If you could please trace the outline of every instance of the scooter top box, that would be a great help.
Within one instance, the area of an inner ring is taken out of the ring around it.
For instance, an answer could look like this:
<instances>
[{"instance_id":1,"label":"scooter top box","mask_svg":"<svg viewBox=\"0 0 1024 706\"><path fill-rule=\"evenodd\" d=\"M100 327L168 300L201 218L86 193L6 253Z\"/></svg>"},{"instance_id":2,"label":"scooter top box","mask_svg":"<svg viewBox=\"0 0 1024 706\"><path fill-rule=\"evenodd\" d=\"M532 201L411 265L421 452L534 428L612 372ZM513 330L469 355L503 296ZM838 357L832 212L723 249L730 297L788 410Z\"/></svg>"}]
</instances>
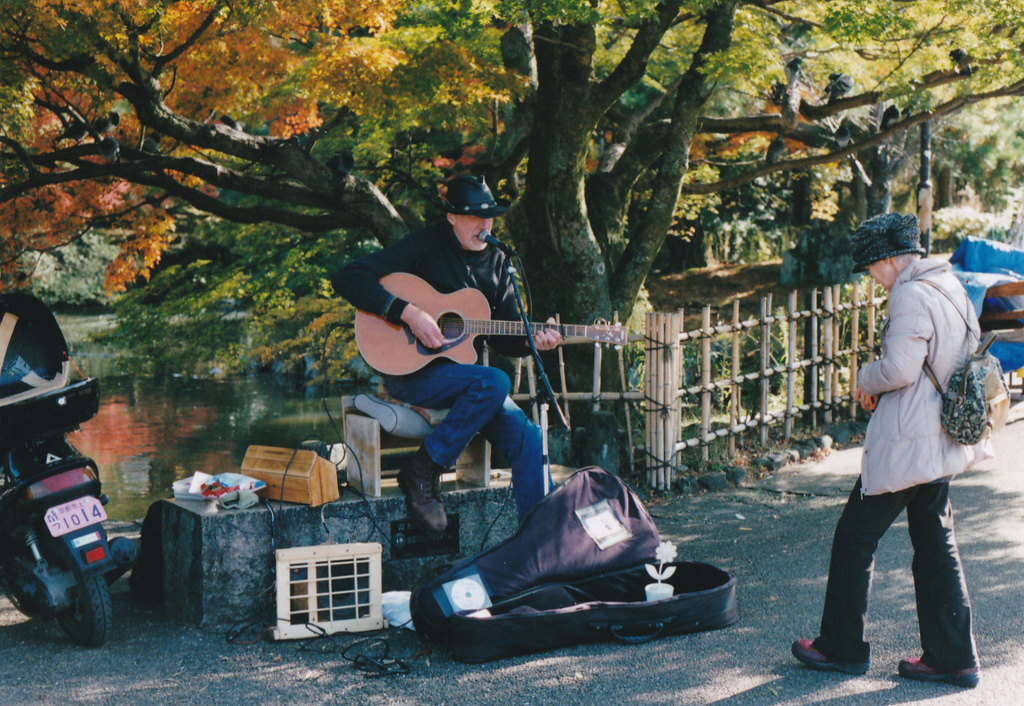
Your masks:
<instances>
[{"instance_id":1,"label":"scooter top box","mask_svg":"<svg viewBox=\"0 0 1024 706\"><path fill-rule=\"evenodd\" d=\"M7 293L0 296L0 405L13 404L67 385L69 359L66 342L59 325L49 308L39 299L25 293Z\"/></svg>"},{"instance_id":2,"label":"scooter top box","mask_svg":"<svg viewBox=\"0 0 1024 706\"><path fill-rule=\"evenodd\" d=\"M97 415L99 404L99 383L94 377L79 382L46 392L22 401L0 407L0 442L5 443L69 431Z\"/></svg>"},{"instance_id":3,"label":"scooter top box","mask_svg":"<svg viewBox=\"0 0 1024 706\"><path fill-rule=\"evenodd\" d=\"M20 440L72 429L94 416L98 410L98 383L91 379L67 386L69 362L66 342L59 325L49 308L39 299L24 293L0 294L0 434L1 441Z\"/></svg>"}]
</instances>

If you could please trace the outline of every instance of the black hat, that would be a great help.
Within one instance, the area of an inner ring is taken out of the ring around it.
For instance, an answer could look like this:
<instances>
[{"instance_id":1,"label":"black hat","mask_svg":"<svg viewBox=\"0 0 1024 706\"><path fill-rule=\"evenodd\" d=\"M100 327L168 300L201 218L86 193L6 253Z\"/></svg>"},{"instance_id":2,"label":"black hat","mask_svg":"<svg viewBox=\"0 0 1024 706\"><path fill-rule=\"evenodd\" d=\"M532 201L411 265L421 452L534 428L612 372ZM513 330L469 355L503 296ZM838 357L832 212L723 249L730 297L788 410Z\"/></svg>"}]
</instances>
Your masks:
<instances>
[{"instance_id":1,"label":"black hat","mask_svg":"<svg viewBox=\"0 0 1024 706\"><path fill-rule=\"evenodd\" d=\"M500 216L506 213L510 207L510 203L506 201L495 201L494 197L486 184L483 176L459 175L448 182L446 193L442 199L442 207L449 213L460 215L469 215L485 218L491 218Z\"/></svg>"},{"instance_id":2,"label":"black hat","mask_svg":"<svg viewBox=\"0 0 1024 706\"><path fill-rule=\"evenodd\" d=\"M850 238L855 264L853 272L864 272L867 266L888 258L909 253L925 254L925 250L920 245L920 225L917 216L889 213L875 216L861 223Z\"/></svg>"}]
</instances>

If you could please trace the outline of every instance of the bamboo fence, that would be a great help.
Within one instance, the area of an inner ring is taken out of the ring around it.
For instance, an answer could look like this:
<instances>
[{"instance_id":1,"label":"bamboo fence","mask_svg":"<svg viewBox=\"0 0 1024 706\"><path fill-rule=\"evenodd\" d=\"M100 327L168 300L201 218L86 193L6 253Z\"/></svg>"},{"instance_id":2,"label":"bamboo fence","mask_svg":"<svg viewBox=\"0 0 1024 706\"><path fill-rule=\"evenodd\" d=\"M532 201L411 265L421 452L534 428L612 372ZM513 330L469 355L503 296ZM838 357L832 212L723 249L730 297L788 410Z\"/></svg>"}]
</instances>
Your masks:
<instances>
[{"instance_id":1,"label":"bamboo fence","mask_svg":"<svg viewBox=\"0 0 1024 706\"><path fill-rule=\"evenodd\" d=\"M649 486L658 489L669 489L681 464L680 453L691 448L699 448L701 461L709 461L712 444L725 436L728 456L736 454L736 438L756 428L761 446L767 446L770 426L782 423L784 437L789 438L801 416L813 428L822 419L828 425L839 421L844 409L851 420L857 413L848 384L855 379L861 357L874 358L878 307L885 299L875 296L873 286L864 294L858 282L851 285L847 301L841 299L842 289L837 285L809 293L807 309L797 310L797 292L790 293L783 313L774 314L770 296L761 299L759 317L741 321L738 301L734 303L731 324L712 324L710 307L703 308L700 328L686 331L683 312L647 314L646 326L646 473ZM724 338L731 342L728 376L713 378L715 343ZM757 336L756 362L744 361L742 337ZM683 367L699 370L699 383L691 385L680 384ZM698 351L698 364L684 364L684 351ZM746 404L742 392L756 385L757 398ZM796 350L802 321L805 350L803 356ZM781 364L776 362L775 339L783 341ZM700 410L686 416L683 406L694 406L691 400L698 400ZM773 396L772 380L781 374L785 379ZM698 421L684 429L680 425L680 419L688 416Z\"/></svg>"},{"instance_id":2,"label":"bamboo fence","mask_svg":"<svg viewBox=\"0 0 1024 706\"><path fill-rule=\"evenodd\" d=\"M616 346L620 391L602 390L601 375L605 345L594 344L592 385L589 391L567 392L564 357L558 348L558 390L554 395L568 421L571 403L589 403L595 411L606 405L623 404L627 429L632 429L632 415L639 407L645 422L643 466L650 488L670 489L682 464L681 454L688 449L699 449L701 462L710 460L713 445L725 438L723 453L731 457L737 453L737 440L756 428L759 445L768 445L770 428L781 424L783 437L790 438L799 422L814 429L822 420L826 425L857 415L848 384L855 379L861 361L874 359L878 309L884 298L875 296L875 287L853 283L844 299L839 284L807 293L803 309L798 309L798 293L791 291L784 306L775 313L771 296L762 298L758 318L741 320L740 301L734 302L729 323L713 322L711 307L701 310L699 327L687 331L683 311L648 313L645 321L643 390L629 388L623 348ZM536 372L531 358L518 361L513 383L513 400L531 402L533 418L539 422ZM634 466L636 451L629 442L630 463ZM527 392L520 391L525 378Z\"/></svg>"}]
</instances>

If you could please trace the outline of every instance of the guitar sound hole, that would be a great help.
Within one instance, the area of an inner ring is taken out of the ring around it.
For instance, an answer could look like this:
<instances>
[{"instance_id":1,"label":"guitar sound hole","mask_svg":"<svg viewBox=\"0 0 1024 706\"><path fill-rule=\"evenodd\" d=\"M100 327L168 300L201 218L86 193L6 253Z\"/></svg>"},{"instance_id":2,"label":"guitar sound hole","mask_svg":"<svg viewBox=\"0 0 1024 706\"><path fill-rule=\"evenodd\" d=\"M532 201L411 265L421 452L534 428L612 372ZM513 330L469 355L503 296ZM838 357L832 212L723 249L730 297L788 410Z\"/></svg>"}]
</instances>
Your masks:
<instances>
[{"instance_id":1,"label":"guitar sound hole","mask_svg":"<svg viewBox=\"0 0 1024 706\"><path fill-rule=\"evenodd\" d=\"M452 313L442 314L437 323L445 340L454 340L463 336L465 329L465 322L459 315Z\"/></svg>"}]
</instances>

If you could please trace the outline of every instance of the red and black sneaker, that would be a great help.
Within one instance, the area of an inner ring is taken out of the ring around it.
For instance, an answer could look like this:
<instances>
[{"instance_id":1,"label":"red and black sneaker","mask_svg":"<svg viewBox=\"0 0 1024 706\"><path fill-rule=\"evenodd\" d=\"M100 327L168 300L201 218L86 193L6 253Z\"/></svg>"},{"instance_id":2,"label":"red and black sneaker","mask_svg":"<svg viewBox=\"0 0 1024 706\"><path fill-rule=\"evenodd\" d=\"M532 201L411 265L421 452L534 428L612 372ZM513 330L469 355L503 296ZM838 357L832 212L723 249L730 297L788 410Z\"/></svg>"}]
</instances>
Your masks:
<instances>
[{"instance_id":1,"label":"red and black sneaker","mask_svg":"<svg viewBox=\"0 0 1024 706\"><path fill-rule=\"evenodd\" d=\"M867 672L870 666L870 662L857 663L832 661L812 646L812 640L806 639L799 639L792 644L791 652L796 659L814 670L839 672L850 674L863 674Z\"/></svg>"},{"instance_id":2,"label":"red and black sneaker","mask_svg":"<svg viewBox=\"0 0 1024 706\"><path fill-rule=\"evenodd\" d=\"M961 670L944 672L926 665L918 658L910 658L899 661L898 673L903 677L914 680L944 682L965 688L973 688L978 685L980 678L980 670L977 666Z\"/></svg>"}]
</instances>

